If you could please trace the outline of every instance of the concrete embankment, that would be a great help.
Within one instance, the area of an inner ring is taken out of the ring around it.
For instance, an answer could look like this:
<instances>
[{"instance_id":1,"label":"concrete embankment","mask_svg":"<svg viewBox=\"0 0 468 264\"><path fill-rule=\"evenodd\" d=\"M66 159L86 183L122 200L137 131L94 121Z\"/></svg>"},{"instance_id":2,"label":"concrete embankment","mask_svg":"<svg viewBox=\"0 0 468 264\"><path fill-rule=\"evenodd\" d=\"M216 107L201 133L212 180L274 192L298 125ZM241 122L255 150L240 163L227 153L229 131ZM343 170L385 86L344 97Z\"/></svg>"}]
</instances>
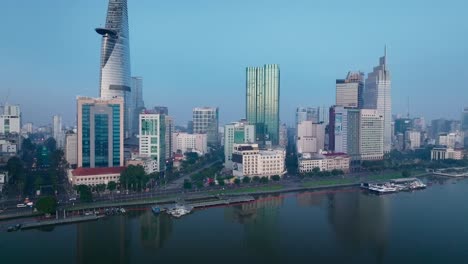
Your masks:
<instances>
[{"instance_id":1,"label":"concrete embankment","mask_svg":"<svg viewBox=\"0 0 468 264\"><path fill-rule=\"evenodd\" d=\"M70 218L49 220L38 222L23 223L21 226L21 230L27 229L31 229L45 227L49 226L62 225L76 223L90 221L95 221L106 216L102 215L91 215L89 216L72 217Z\"/></svg>"}]
</instances>

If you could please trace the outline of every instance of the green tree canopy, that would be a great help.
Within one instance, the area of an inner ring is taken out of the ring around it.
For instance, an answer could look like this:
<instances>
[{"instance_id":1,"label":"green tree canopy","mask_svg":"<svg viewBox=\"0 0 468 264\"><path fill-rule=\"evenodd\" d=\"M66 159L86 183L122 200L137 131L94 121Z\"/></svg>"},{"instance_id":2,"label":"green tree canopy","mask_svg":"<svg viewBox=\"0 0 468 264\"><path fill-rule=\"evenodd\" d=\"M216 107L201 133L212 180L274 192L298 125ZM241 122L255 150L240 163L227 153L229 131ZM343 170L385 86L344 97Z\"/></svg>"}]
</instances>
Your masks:
<instances>
[{"instance_id":1,"label":"green tree canopy","mask_svg":"<svg viewBox=\"0 0 468 264\"><path fill-rule=\"evenodd\" d=\"M57 207L57 199L56 201L55 197L49 196L48 196L40 198L37 202L36 205L37 210L43 213L47 214L51 214L55 212Z\"/></svg>"}]
</instances>

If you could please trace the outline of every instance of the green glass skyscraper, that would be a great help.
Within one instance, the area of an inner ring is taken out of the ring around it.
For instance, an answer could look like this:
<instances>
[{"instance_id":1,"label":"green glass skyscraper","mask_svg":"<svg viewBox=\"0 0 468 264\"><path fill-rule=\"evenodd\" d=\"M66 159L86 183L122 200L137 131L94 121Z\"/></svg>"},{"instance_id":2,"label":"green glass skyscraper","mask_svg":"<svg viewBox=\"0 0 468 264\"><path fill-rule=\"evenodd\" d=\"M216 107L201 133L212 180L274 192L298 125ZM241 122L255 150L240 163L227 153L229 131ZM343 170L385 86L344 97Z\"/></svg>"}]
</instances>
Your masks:
<instances>
[{"instance_id":1,"label":"green glass skyscraper","mask_svg":"<svg viewBox=\"0 0 468 264\"><path fill-rule=\"evenodd\" d=\"M278 64L268 64L261 67L248 67L246 70L246 117L248 122L256 126L256 139L261 144L271 141L272 145L279 145L279 110L280 88L280 72Z\"/></svg>"}]
</instances>

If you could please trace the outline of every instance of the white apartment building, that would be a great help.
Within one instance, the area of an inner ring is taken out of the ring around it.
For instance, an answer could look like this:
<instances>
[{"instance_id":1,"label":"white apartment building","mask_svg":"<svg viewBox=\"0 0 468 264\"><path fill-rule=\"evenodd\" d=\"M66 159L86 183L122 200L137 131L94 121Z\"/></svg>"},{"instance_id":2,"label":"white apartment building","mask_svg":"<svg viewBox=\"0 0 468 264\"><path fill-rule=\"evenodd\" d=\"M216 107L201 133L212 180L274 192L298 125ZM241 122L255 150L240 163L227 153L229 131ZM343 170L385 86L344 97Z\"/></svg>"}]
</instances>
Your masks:
<instances>
[{"instance_id":1,"label":"white apartment building","mask_svg":"<svg viewBox=\"0 0 468 264\"><path fill-rule=\"evenodd\" d=\"M360 72L349 72L346 79L340 79L336 80L336 106L360 108L363 106L363 98L364 78L364 74Z\"/></svg>"},{"instance_id":2,"label":"white apartment building","mask_svg":"<svg viewBox=\"0 0 468 264\"><path fill-rule=\"evenodd\" d=\"M219 109L212 107L198 107L193 109L193 134L207 134L208 144L219 145L219 135L218 131L219 121Z\"/></svg>"},{"instance_id":3,"label":"white apartment building","mask_svg":"<svg viewBox=\"0 0 468 264\"><path fill-rule=\"evenodd\" d=\"M77 134L73 133L68 133L70 134L66 134L65 145L65 156L66 160L70 166L77 165L77 139Z\"/></svg>"},{"instance_id":4,"label":"white apartment building","mask_svg":"<svg viewBox=\"0 0 468 264\"><path fill-rule=\"evenodd\" d=\"M361 160L379 160L383 159L384 151L384 118L378 110L372 109L360 109L359 128L359 151Z\"/></svg>"},{"instance_id":5,"label":"white apartment building","mask_svg":"<svg viewBox=\"0 0 468 264\"><path fill-rule=\"evenodd\" d=\"M1 108L0 111L0 134L10 134L15 133L19 134L21 131L21 116L20 107L17 105L11 105L7 104Z\"/></svg>"},{"instance_id":6,"label":"white apartment building","mask_svg":"<svg viewBox=\"0 0 468 264\"><path fill-rule=\"evenodd\" d=\"M286 173L285 164L285 158L286 154L285 150L281 149L259 150L258 144L234 144L233 155L232 153L233 169L233 175L240 178L257 176L262 177L270 177L276 175L282 176Z\"/></svg>"},{"instance_id":7,"label":"white apartment building","mask_svg":"<svg viewBox=\"0 0 468 264\"><path fill-rule=\"evenodd\" d=\"M225 125L224 130L224 146L225 162L224 166L228 169L232 169L233 167L232 156L234 144L248 144L255 143L256 136L255 135L255 126L248 124L245 120L240 122L234 122L230 124Z\"/></svg>"},{"instance_id":8,"label":"white apartment building","mask_svg":"<svg viewBox=\"0 0 468 264\"><path fill-rule=\"evenodd\" d=\"M342 170L346 173L349 172L350 166L350 162L351 160L349 156L343 153L328 153L330 154L324 153L320 154L316 153L303 153L298 160L298 164L299 172L302 173L312 172L314 168L318 168L322 171Z\"/></svg>"},{"instance_id":9,"label":"white apartment building","mask_svg":"<svg viewBox=\"0 0 468 264\"><path fill-rule=\"evenodd\" d=\"M179 152L183 154L187 152L195 152L201 155L208 153L207 140L207 134L192 134L179 132L172 134L172 139L173 145L172 152L175 153Z\"/></svg>"},{"instance_id":10,"label":"white apartment building","mask_svg":"<svg viewBox=\"0 0 468 264\"><path fill-rule=\"evenodd\" d=\"M464 132L458 131L457 132L440 134L437 139L437 141L438 145L445 146L448 148L464 147Z\"/></svg>"},{"instance_id":11,"label":"white apartment building","mask_svg":"<svg viewBox=\"0 0 468 264\"><path fill-rule=\"evenodd\" d=\"M407 149L409 149L413 150L417 148L420 148L421 144L421 134L419 131L409 130L405 132L406 146Z\"/></svg>"},{"instance_id":12,"label":"white apartment building","mask_svg":"<svg viewBox=\"0 0 468 264\"><path fill-rule=\"evenodd\" d=\"M297 127L297 153L317 153L324 149L325 137L325 126L321 123L314 123L311 121L304 121L299 123Z\"/></svg>"}]
</instances>

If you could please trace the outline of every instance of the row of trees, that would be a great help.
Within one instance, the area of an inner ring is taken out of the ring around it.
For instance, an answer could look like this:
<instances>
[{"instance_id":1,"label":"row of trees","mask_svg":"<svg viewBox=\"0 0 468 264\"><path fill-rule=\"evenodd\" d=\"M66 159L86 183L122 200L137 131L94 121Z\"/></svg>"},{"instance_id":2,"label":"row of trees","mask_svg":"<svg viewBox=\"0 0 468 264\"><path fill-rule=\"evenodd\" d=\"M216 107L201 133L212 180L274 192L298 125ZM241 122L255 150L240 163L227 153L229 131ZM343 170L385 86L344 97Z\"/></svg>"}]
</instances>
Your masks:
<instances>
[{"instance_id":1,"label":"row of trees","mask_svg":"<svg viewBox=\"0 0 468 264\"><path fill-rule=\"evenodd\" d=\"M275 181L280 181L281 177L278 175L275 175L270 177L272 178L255 176L251 178L249 177L244 177L242 180L238 178L234 179L233 183L237 185L253 183L259 183L266 184L270 182L270 180ZM184 189L192 189L194 185L194 183L190 180L186 179L185 181L184 179L184 186L183 184ZM218 177L217 180L219 186L225 186L225 182L226 178ZM210 185L210 186L214 186L216 182L212 181L211 180ZM195 184L196 187L199 188L203 187L196 183ZM231 180L234 177L230 177Z\"/></svg>"},{"instance_id":2,"label":"row of trees","mask_svg":"<svg viewBox=\"0 0 468 264\"><path fill-rule=\"evenodd\" d=\"M316 167L310 172L306 173L305 173L301 176L308 177L322 177L335 176L344 175L345 174L343 170L334 169L331 171L321 171L320 168Z\"/></svg>"}]
</instances>

